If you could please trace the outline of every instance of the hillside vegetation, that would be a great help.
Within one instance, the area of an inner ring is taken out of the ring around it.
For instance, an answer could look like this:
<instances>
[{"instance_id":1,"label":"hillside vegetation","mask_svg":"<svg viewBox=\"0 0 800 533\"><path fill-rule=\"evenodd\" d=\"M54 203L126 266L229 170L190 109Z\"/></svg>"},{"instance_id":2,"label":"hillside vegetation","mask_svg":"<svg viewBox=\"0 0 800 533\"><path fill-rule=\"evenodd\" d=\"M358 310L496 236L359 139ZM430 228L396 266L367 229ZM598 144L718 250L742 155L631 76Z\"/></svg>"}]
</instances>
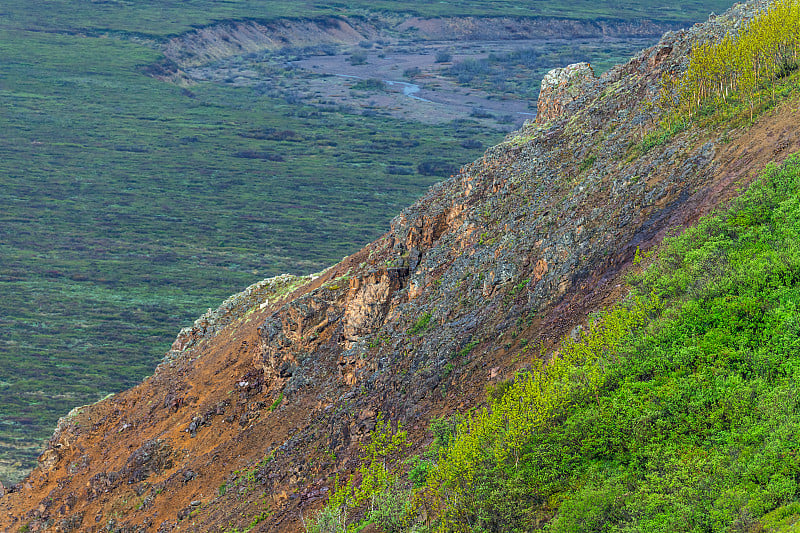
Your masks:
<instances>
[{"instance_id":1,"label":"hillside vegetation","mask_svg":"<svg viewBox=\"0 0 800 533\"><path fill-rule=\"evenodd\" d=\"M692 113L706 103L716 106L740 103L748 106L752 118L754 108L764 97L765 93L774 99L776 86L779 80L798 68L798 56L800 52L800 4L794 0L778 0L770 3L765 10L738 33L729 33L718 43L703 43L693 47L688 70L680 79L680 104L677 112Z\"/></svg>"},{"instance_id":2,"label":"hillside vegetation","mask_svg":"<svg viewBox=\"0 0 800 533\"><path fill-rule=\"evenodd\" d=\"M463 418L442 419L432 424L433 444L413 461L405 482L400 470L388 471L370 447L361 470L362 490L342 487L310 531L347 531L345 510L372 500L368 518L387 531L556 531L561 532L660 531L789 531L800 518L800 450L796 436L800 431L800 319L800 155L782 165L768 168L763 177L730 206L666 242L629 281L630 296L618 306L599 314L577 339L566 338L550 362L519 373L513 380L489 391L489 405ZM384 443L392 430L380 427L375 438Z\"/></svg>"},{"instance_id":3,"label":"hillside vegetation","mask_svg":"<svg viewBox=\"0 0 800 533\"><path fill-rule=\"evenodd\" d=\"M798 68L800 56L800 4L794 0L778 0L766 4L764 9L747 24L727 33L719 40L707 40L693 44L686 70L677 75L664 74L660 96L655 105L662 114L660 128L648 135L643 144L647 146L660 143L676 132L686 128L693 118L701 122L732 125L743 122L744 113L751 122L755 113L774 104L778 95L785 96L796 88L796 78L791 76Z\"/></svg>"},{"instance_id":4,"label":"hillside vegetation","mask_svg":"<svg viewBox=\"0 0 800 533\"><path fill-rule=\"evenodd\" d=\"M549 531L716 531L749 530L769 512L799 500L800 456L795 436L800 428L800 402L796 393L800 375L798 306L800 302L800 159L794 158L780 168L774 167L735 204L665 243L651 266L631 278L632 296L621 306L605 313L577 341L565 340L550 365L518 376L505 395L457 427L455 441L442 448L428 484L442 513L441 531L528 531L554 517Z\"/></svg>"},{"instance_id":5,"label":"hillside vegetation","mask_svg":"<svg viewBox=\"0 0 800 533\"><path fill-rule=\"evenodd\" d=\"M797 394L800 375L800 157L797 153L780 166L771 165L739 198L648 254L636 253L635 270L627 279L627 297L619 304L594 315L588 327L564 338L548 361L535 361L510 380L487 388L487 405L473 412L433 421L431 445L401 468L386 468L374 452L365 454L358 476L361 486L342 485L308 531L354 531L371 521L386 531L488 532L529 531L586 532L795 531L800 518L800 399ZM694 45L688 70L678 81L684 122L705 104L716 106L716 122L775 103L775 88L794 93L799 45L800 3L788 0L774 3L734 35L728 34L721 42ZM388 433L405 440L404 431L381 427L374 439L384 442ZM368 502L365 520L356 511Z\"/></svg>"}]
</instances>

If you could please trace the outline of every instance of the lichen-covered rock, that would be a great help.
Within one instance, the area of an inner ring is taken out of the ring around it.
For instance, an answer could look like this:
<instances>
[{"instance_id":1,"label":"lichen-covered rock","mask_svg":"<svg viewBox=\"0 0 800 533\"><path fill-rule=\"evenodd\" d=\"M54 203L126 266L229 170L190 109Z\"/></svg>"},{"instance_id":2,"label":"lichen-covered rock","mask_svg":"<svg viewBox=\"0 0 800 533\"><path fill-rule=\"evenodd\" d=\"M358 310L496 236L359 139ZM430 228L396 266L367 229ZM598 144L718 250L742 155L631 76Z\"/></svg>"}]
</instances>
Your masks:
<instances>
[{"instance_id":1,"label":"lichen-covered rock","mask_svg":"<svg viewBox=\"0 0 800 533\"><path fill-rule=\"evenodd\" d=\"M537 122L545 123L561 117L578 98L596 84L597 77L589 63L582 62L551 70L543 77L537 107Z\"/></svg>"},{"instance_id":2,"label":"lichen-covered rock","mask_svg":"<svg viewBox=\"0 0 800 533\"><path fill-rule=\"evenodd\" d=\"M286 297L291 291L313 279L318 275L304 276L295 276L287 274L277 276L260 281L248 287L244 290L227 298L217 309L210 309L194 321L193 325L182 328L170 349L165 355L163 363L168 363L187 354L201 339L208 339L212 338L225 327L237 320L241 319L258 308L266 307L270 302Z\"/></svg>"}]
</instances>

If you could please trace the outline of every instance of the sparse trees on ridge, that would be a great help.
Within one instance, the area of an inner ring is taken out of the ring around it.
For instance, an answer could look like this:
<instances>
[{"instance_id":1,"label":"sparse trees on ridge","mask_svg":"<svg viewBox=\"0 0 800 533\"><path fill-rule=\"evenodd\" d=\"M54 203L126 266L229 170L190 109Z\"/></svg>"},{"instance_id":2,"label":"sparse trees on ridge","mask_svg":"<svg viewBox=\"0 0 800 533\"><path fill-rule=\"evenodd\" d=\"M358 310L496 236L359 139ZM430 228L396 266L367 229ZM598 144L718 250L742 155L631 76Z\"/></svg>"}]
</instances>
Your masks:
<instances>
[{"instance_id":1,"label":"sparse trees on ridge","mask_svg":"<svg viewBox=\"0 0 800 533\"><path fill-rule=\"evenodd\" d=\"M767 88L774 100L776 81L797 68L800 51L800 0L776 0L756 16L737 34L728 34L718 43L707 42L696 44L692 49L689 67L677 83L677 95L679 104L676 110L678 116L691 116L705 103L712 102L718 105L727 105L732 97L747 105L752 119L754 109L763 96L762 89ZM672 94L671 90L662 91L662 107L664 103L665 92Z\"/></svg>"}]
</instances>

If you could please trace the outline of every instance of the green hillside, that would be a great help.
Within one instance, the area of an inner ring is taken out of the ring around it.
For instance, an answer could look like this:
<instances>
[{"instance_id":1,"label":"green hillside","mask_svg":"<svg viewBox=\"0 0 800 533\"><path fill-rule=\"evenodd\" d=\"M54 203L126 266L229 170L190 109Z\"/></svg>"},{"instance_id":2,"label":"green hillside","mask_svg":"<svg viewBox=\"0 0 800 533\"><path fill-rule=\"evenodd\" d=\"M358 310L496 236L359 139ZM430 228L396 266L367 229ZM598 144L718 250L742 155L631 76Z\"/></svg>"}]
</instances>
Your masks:
<instances>
[{"instance_id":1,"label":"green hillside","mask_svg":"<svg viewBox=\"0 0 800 533\"><path fill-rule=\"evenodd\" d=\"M800 459L797 436L800 429L800 402L796 394L800 369L800 202L800 158L794 157L783 166L768 169L763 178L729 208L665 243L651 265L630 280L632 295L623 306L600 317L580 341L562 346L561 364L517 377L509 392L492 406L495 411L526 413L523 418L475 416L469 435L448 448L433 483L443 495L450 491L446 530L473 531L467 524L483 524L487 530L527 531L555 516L548 531L756 531L755 525L774 526L789 515L800 520ZM472 470L471 477L459 478L454 473Z\"/></svg>"},{"instance_id":2,"label":"green hillside","mask_svg":"<svg viewBox=\"0 0 800 533\"><path fill-rule=\"evenodd\" d=\"M770 166L759 180L727 208L664 243L628 281L629 297L616 307L595 316L590 327L576 339L565 338L554 358L488 390L488 406L465 416L437 420L432 424L433 444L398 469L386 469L386 457L408 445L405 433L380 424L366 449L357 487L341 486L308 531L358 531L355 523L346 528L342 509L368 504L367 522L375 522L385 531L502 532L682 532L797 531L800 517L800 399L797 395L800 361L800 153L779 166ZM436 519L427 526L420 516Z\"/></svg>"}]
</instances>

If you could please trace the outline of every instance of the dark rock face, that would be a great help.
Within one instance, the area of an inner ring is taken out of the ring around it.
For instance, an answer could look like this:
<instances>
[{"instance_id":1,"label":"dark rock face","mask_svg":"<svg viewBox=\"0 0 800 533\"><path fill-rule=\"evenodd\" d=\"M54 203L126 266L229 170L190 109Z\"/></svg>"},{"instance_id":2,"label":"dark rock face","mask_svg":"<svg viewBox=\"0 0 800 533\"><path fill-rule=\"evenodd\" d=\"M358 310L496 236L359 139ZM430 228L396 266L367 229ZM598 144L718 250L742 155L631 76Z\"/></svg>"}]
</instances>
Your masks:
<instances>
[{"instance_id":1,"label":"dark rock face","mask_svg":"<svg viewBox=\"0 0 800 533\"><path fill-rule=\"evenodd\" d=\"M172 455L173 451L170 444L160 439L147 441L140 447L131 454L127 462L124 474L129 484L144 480L153 474L158 474L173 467Z\"/></svg>"},{"instance_id":2,"label":"dark rock face","mask_svg":"<svg viewBox=\"0 0 800 533\"><path fill-rule=\"evenodd\" d=\"M487 383L503 380L557 346L558 340L585 322L588 313L619 296L619 281L638 249L645 251L658 243L667 232L688 224L729 196L769 159L800 149L796 127L778 129L780 120L798 121L790 106L741 135L730 131L728 144L721 143L722 132L686 131L660 147L643 153L637 146L657 120L652 104L662 75L682 72L692 43L720 35L756 9L751 2L692 30L667 34L660 43L597 79L588 66L575 66L549 76L540 120L527 125L396 216L387 235L317 276L268 279L235 296L184 330L156 374L138 387L76 411L62 422L35 470L24 483L0 499L0 530L15 530L28 523L30 530L210 531L246 527L267 508L272 512L259 527L271 531L299 531L299 517L322 503L337 472L343 478L356 467L359 447L376 425L377 416L404 424L419 445L428 437L424 431L431 417L468 409L483 402Z\"/></svg>"}]
</instances>

